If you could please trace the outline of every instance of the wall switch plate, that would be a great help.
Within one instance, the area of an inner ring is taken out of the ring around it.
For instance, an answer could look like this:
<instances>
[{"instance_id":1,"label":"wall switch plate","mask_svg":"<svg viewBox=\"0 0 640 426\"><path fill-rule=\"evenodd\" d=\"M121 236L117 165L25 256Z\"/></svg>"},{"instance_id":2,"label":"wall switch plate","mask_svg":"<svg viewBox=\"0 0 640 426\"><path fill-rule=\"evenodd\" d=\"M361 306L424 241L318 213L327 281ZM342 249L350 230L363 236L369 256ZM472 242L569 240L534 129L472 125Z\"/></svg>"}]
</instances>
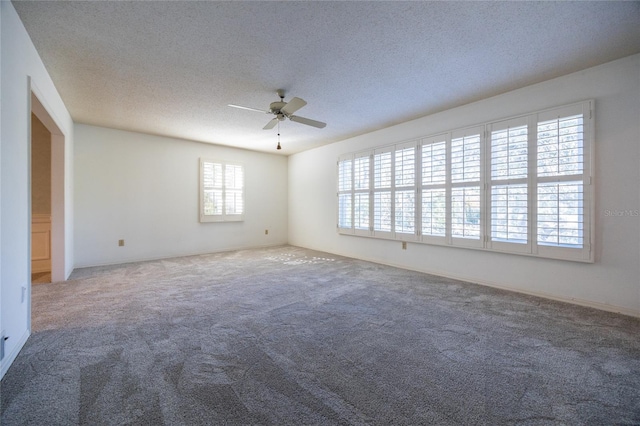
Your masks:
<instances>
[{"instance_id":1,"label":"wall switch plate","mask_svg":"<svg viewBox=\"0 0 640 426\"><path fill-rule=\"evenodd\" d=\"M124 239L120 239L118 242L118 246L122 246L126 245L124 243Z\"/></svg>"}]
</instances>

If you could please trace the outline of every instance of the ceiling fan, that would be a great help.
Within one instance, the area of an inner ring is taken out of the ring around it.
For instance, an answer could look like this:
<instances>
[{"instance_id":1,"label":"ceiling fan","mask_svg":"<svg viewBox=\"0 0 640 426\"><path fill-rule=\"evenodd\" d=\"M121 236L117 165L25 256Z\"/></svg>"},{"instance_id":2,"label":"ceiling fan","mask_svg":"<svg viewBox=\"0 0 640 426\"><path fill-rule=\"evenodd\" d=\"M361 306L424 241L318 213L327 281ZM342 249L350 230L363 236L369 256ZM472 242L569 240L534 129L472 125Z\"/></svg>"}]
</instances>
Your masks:
<instances>
[{"instance_id":1,"label":"ceiling fan","mask_svg":"<svg viewBox=\"0 0 640 426\"><path fill-rule=\"evenodd\" d=\"M275 115L275 117L266 124L263 129L268 130L274 128L279 121L283 121L287 118L292 121L318 128L324 128L326 123L298 116L292 114L307 104L303 99L295 97L288 102L284 102L284 98L285 94L284 90L280 89L275 93L280 97L280 101L272 102L267 111L260 109L230 104L227 106L231 107L253 111Z\"/></svg>"}]
</instances>

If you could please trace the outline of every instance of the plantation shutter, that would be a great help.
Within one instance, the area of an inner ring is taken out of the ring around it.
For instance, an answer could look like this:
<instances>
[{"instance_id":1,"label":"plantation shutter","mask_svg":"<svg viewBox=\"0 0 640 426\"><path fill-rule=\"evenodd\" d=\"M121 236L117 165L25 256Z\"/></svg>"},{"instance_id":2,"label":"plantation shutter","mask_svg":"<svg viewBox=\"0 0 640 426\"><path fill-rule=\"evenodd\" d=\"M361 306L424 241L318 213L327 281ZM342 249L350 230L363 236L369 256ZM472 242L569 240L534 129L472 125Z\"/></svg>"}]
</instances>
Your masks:
<instances>
[{"instance_id":1,"label":"plantation shutter","mask_svg":"<svg viewBox=\"0 0 640 426\"><path fill-rule=\"evenodd\" d=\"M353 162L352 155L338 160L338 221L337 225L340 232L344 232L351 233L353 228Z\"/></svg>"},{"instance_id":2,"label":"plantation shutter","mask_svg":"<svg viewBox=\"0 0 640 426\"><path fill-rule=\"evenodd\" d=\"M471 246L481 246L482 207L481 200L481 178L480 174L481 156L480 148L482 140L483 127L476 127L452 132L451 145L451 161L450 172L451 180L450 211L451 233L452 244Z\"/></svg>"},{"instance_id":3,"label":"plantation shutter","mask_svg":"<svg viewBox=\"0 0 640 426\"><path fill-rule=\"evenodd\" d=\"M590 185L589 174L584 172L588 163L585 159L585 121L590 120L590 103L583 103L538 114L536 154L537 180L537 199L536 236L537 248L540 253L551 252L575 256L570 249L578 249L581 258L588 258L590 249L590 242L585 239L585 231L589 225L587 218L588 211L585 186Z\"/></svg>"},{"instance_id":4,"label":"plantation shutter","mask_svg":"<svg viewBox=\"0 0 640 426\"><path fill-rule=\"evenodd\" d=\"M228 215L242 215L244 212L243 187L244 182L243 167L239 165L226 164L224 167L225 169L225 213Z\"/></svg>"},{"instance_id":5,"label":"plantation shutter","mask_svg":"<svg viewBox=\"0 0 640 426\"><path fill-rule=\"evenodd\" d=\"M354 164L354 233L367 236L370 234L371 200L371 194L370 190L371 184L371 156L368 152L355 155Z\"/></svg>"},{"instance_id":6,"label":"plantation shutter","mask_svg":"<svg viewBox=\"0 0 640 426\"><path fill-rule=\"evenodd\" d=\"M510 251L529 252L531 245L528 237L529 231L529 193L528 189L529 163L529 121L526 116L491 124L489 128L490 140L490 197L489 218L490 222L489 247Z\"/></svg>"},{"instance_id":7,"label":"plantation shutter","mask_svg":"<svg viewBox=\"0 0 640 426\"><path fill-rule=\"evenodd\" d=\"M212 160L200 159L200 222L239 221L244 220L244 166L237 164L228 164L223 162Z\"/></svg>"},{"instance_id":8,"label":"plantation shutter","mask_svg":"<svg viewBox=\"0 0 640 426\"><path fill-rule=\"evenodd\" d=\"M392 201L392 180L393 176L392 161L392 149L389 148L374 151L373 162L373 232L375 236L382 237L390 237L392 230L393 204Z\"/></svg>"},{"instance_id":9,"label":"plantation shutter","mask_svg":"<svg viewBox=\"0 0 640 426\"><path fill-rule=\"evenodd\" d=\"M446 236L447 220L446 184L447 180L447 138L443 135L423 140L421 144L421 177L422 181L421 204L421 229L422 241L429 241L430 239L441 240Z\"/></svg>"},{"instance_id":10,"label":"plantation shutter","mask_svg":"<svg viewBox=\"0 0 640 426\"><path fill-rule=\"evenodd\" d=\"M395 170L394 177L394 230L396 238L404 240L414 240L417 238L416 227L416 144L412 143L407 145L402 145L396 146L394 156L394 166Z\"/></svg>"}]
</instances>

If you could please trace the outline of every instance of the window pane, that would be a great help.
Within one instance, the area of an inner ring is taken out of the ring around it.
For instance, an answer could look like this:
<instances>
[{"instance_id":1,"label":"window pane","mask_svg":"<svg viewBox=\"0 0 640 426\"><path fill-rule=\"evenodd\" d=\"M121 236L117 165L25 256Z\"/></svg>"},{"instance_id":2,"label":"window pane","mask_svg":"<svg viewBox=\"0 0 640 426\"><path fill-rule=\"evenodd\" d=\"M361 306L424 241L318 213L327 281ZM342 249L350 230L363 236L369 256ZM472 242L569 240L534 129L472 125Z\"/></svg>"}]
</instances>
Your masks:
<instances>
[{"instance_id":1,"label":"window pane","mask_svg":"<svg viewBox=\"0 0 640 426\"><path fill-rule=\"evenodd\" d=\"M493 131L491 135L491 176L493 180L502 179L527 178L527 145L528 141L527 130L527 125L509 128L497 131Z\"/></svg>"},{"instance_id":2,"label":"window pane","mask_svg":"<svg viewBox=\"0 0 640 426\"><path fill-rule=\"evenodd\" d=\"M517 243L527 243L528 224L527 213L527 187L525 183L518 185L498 185L492 187L491 200L491 234L492 240L506 241Z\"/></svg>"},{"instance_id":3,"label":"window pane","mask_svg":"<svg viewBox=\"0 0 640 426\"><path fill-rule=\"evenodd\" d=\"M354 214L354 228L362 230L369 230L369 193L355 193Z\"/></svg>"},{"instance_id":4,"label":"window pane","mask_svg":"<svg viewBox=\"0 0 640 426\"><path fill-rule=\"evenodd\" d=\"M360 157L355 159L354 166L354 176L355 186L354 184L356 190L364 190L369 189L370 167L370 160L368 156L366 157Z\"/></svg>"},{"instance_id":5,"label":"window pane","mask_svg":"<svg viewBox=\"0 0 640 426\"><path fill-rule=\"evenodd\" d=\"M452 189L451 210L451 231L453 237L464 238L479 239L480 233L480 191L479 187L459 187Z\"/></svg>"},{"instance_id":6,"label":"window pane","mask_svg":"<svg viewBox=\"0 0 640 426\"><path fill-rule=\"evenodd\" d=\"M451 144L451 182L470 182L479 181L480 177L480 135L478 134L452 139Z\"/></svg>"},{"instance_id":7,"label":"window pane","mask_svg":"<svg viewBox=\"0 0 640 426\"><path fill-rule=\"evenodd\" d=\"M422 182L424 185L435 184L444 184L446 180L446 146L445 141L424 145L422 147Z\"/></svg>"},{"instance_id":8,"label":"window pane","mask_svg":"<svg viewBox=\"0 0 640 426\"><path fill-rule=\"evenodd\" d=\"M225 167L225 180L224 184L226 188L239 189L243 188L243 167L239 165L231 165L227 164Z\"/></svg>"},{"instance_id":9,"label":"window pane","mask_svg":"<svg viewBox=\"0 0 640 426\"><path fill-rule=\"evenodd\" d=\"M384 192L378 192L374 193L374 231L391 231L391 191L386 191Z\"/></svg>"},{"instance_id":10,"label":"window pane","mask_svg":"<svg viewBox=\"0 0 640 426\"><path fill-rule=\"evenodd\" d=\"M340 194L338 201L338 223L339 227L344 228L352 228L352 198L351 194Z\"/></svg>"},{"instance_id":11,"label":"window pane","mask_svg":"<svg viewBox=\"0 0 640 426\"><path fill-rule=\"evenodd\" d=\"M338 191L346 191L351 190L352 186L352 161L350 160L339 161L338 180Z\"/></svg>"},{"instance_id":12,"label":"window pane","mask_svg":"<svg viewBox=\"0 0 640 426\"><path fill-rule=\"evenodd\" d=\"M233 214L237 215L243 213L243 203L242 190L227 189L225 195L225 214Z\"/></svg>"},{"instance_id":13,"label":"window pane","mask_svg":"<svg viewBox=\"0 0 640 426\"><path fill-rule=\"evenodd\" d=\"M218 163L207 162L203 162L203 186L206 188L222 188L223 181L222 178L222 164Z\"/></svg>"},{"instance_id":14,"label":"window pane","mask_svg":"<svg viewBox=\"0 0 640 426\"><path fill-rule=\"evenodd\" d=\"M577 247L583 247L584 242L583 229L584 220L583 203L583 182L565 182L563 183L544 183L538 184L538 211L537 220L538 224L537 235L538 244L547 245Z\"/></svg>"},{"instance_id":15,"label":"window pane","mask_svg":"<svg viewBox=\"0 0 640 426\"><path fill-rule=\"evenodd\" d=\"M583 174L583 114L546 121L539 122L537 128L538 133L537 140L537 162L538 176L559 176Z\"/></svg>"},{"instance_id":16,"label":"window pane","mask_svg":"<svg viewBox=\"0 0 640 426\"><path fill-rule=\"evenodd\" d=\"M415 147L411 147L395 151L395 186L400 187L411 186L415 185Z\"/></svg>"},{"instance_id":17,"label":"window pane","mask_svg":"<svg viewBox=\"0 0 640 426\"><path fill-rule=\"evenodd\" d=\"M374 157L374 188L391 188L391 152L386 152L384 153L376 154Z\"/></svg>"},{"instance_id":18,"label":"window pane","mask_svg":"<svg viewBox=\"0 0 640 426\"><path fill-rule=\"evenodd\" d=\"M396 191L395 196L395 231L401 233L415 233L415 193L414 189L409 191Z\"/></svg>"},{"instance_id":19,"label":"window pane","mask_svg":"<svg viewBox=\"0 0 640 426\"><path fill-rule=\"evenodd\" d=\"M446 224L446 202L445 198L446 194L445 189L428 189L422 191L422 235L445 236Z\"/></svg>"},{"instance_id":20,"label":"window pane","mask_svg":"<svg viewBox=\"0 0 640 426\"><path fill-rule=\"evenodd\" d=\"M222 215L223 198L222 197L222 190L210 189L205 189L203 192L203 211L204 215Z\"/></svg>"}]
</instances>

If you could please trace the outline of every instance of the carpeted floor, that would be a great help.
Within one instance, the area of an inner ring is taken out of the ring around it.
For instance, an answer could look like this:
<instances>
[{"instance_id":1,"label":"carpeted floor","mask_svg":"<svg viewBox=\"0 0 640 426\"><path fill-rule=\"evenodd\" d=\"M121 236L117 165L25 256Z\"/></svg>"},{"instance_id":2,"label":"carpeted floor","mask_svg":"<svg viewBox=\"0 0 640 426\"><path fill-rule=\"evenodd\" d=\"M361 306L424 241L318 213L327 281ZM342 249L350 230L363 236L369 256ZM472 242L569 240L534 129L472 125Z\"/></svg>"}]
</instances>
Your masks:
<instances>
[{"instance_id":1,"label":"carpeted floor","mask_svg":"<svg viewBox=\"0 0 640 426\"><path fill-rule=\"evenodd\" d=\"M32 286L33 334L1 383L1 425L219 425L386 424L403 425L569 425L640 424L640 320L508 292L288 246L76 270L68 282Z\"/></svg>"}]
</instances>

